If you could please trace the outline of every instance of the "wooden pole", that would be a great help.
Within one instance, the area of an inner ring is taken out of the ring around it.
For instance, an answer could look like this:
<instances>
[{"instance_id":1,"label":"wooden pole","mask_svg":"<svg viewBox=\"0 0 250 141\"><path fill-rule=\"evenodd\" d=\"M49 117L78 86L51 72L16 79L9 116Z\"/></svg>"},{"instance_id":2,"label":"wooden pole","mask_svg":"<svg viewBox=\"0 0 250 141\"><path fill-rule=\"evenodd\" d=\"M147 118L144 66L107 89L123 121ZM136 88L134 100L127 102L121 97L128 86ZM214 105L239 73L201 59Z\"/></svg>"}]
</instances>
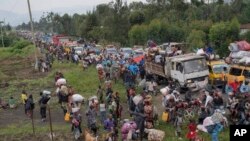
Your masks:
<instances>
[{"instance_id":1,"label":"wooden pole","mask_svg":"<svg viewBox=\"0 0 250 141\"><path fill-rule=\"evenodd\" d=\"M2 24L4 22L0 21L0 25L1 33L2 47L6 47L4 45L3 35L3 31Z\"/></svg>"},{"instance_id":2,"label":"wooden pole","mask_svg":"<svg viewBox=\"0 0 250 141\"><path fill-rule=\"evenodd\" d=\"M48 106L49 117L50 127L51 137L52 141L54 141L53 134L52 124L51 117L50 106Z\"/></svg>"},{"instance_id":3,"label":"wooden pole","mask_svg":"<svg viewBox=\"0 0 250 141\"><path fill-rule=\"evenodd\" d=\"M37 50L35 40L34 29L32 15L30 6L30 2L31 1L27 0L29 13L30 21L32 36L32 41L35 47L34 51L35 50L34 54L35 56L35 70L38 70L38 65Z\"/></svg>"},{"instance_id":4,"label":"wooden pole","mask_svg":"<svg viewBox=\"0 0 250 141\"><path fill-rule=\"evenodd\" d=\"M34 123L33 114L33 110L31 110L31 116L32 124L33 134L35 137L35 132Z\"/></svg>"}]
</instances>

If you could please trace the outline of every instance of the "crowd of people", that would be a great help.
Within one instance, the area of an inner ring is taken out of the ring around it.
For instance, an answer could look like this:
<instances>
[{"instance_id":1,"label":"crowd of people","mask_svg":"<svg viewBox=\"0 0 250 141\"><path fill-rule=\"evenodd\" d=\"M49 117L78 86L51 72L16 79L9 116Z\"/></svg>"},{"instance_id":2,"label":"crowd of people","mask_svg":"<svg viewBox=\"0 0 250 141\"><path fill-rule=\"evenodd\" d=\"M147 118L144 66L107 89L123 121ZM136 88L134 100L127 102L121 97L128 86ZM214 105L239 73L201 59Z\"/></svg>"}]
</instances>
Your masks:
<instances>
[{"instance_id":1,"label":"crowd of people","mask_svg":"<svg viewBox=\"0 0 250 141\"><path fill-rule=\"evenodd\" d=\"M138 84L138 77L143 80L145 77L145 73L143 60L138 64L133 61L133 59L126 59L121 56L101 55L92 59L87 64L83 62L83 68L86 69L90 65L96 65L96 67L100 83L97 89L96 96L95 94L87 100L83 97L82 101L77 101L77 103L87 102L88 106L87 111L85 112L87 119L87 126L95 137L98 133L98 123L102 124L104 128L109 134L108 140L119 140L118 137L119 127L124 125L125 126L121 132L123 140L135 138L139 138L141 139L145 137L145 129L153 129L155 126L155 121L158 115L156 108L153 106L152 95L149 95L148 92L153 94L156 87L156 82L150 81L145 85L144 90L140 95L136 95L136 88ZM80 106L78 106L76 110L76 102L72 99L76 92L74 91L73 86L69 85L61 72L57 72L55 76L56 91L59 101L64 112L65 119L67 122L70 118L72 122L72 130L77 124L82 134L81 123ZM122 114L124 111L123 106L120 100L120 92L114 91L113 86L119 79L121 79L126 89L127 95L127 102L130 115L135 120L127 120L123 121ZM67 57L62 59L60 54L66 54L62 47L57 47L56 51L50 47L43 46L48 52L45 54L50 54L59 60L57 61L64 62L72 61L73 63L77 63L76 57L69 58ZM133 124L135 128L128 130L127 122ZM80 58L84 62L86 62L86 58L90 55L86 54ZM73 50L69 52L75 55ZM42 119L47 118L43 114ZM49 61L54 59L45 59ZM162 134L160 138L164 138ZM45 58L51 58L50 56ZM122 125L119 123L125 123Z\"/></svg>"},{"instance_id":2,"label":"crowd of people","mask_svg":"<svg viewBox=\"0 0 250 141\"><path fill-rule=\"evenodd\" d=\"M174 126L176 137L181 140L184 137L192 141L199 141L201 139L197 130L209 133L213 141L218 141L218 135L224 127L228 127L228 121L225 115L225 111L229 111L230 122L237 124L249 124L250 115L249 111L250 107L246 107L247 100L247 94L250 90L247 82L241 84L236 81L225 85L225 93L227 98L223 97L224 93L220 90L216 89L207 89L199 91L199 97L193 97L193 92L187 91L183 97L175 88L174 82L169 81L167 86L161 89L162 97L162 105L164 109L164 113L159 113L152 99L157 93L158 85L153 76L146 74L144 66L144 59L137 63L131 58L125 58L121 55L91 55L87 53L79 55L73 50L68 50L61 46L55 47L50 44L39 45L41 51L46 57L39 59L38 67L40 72L46 72L50 70L55 59L62 63L70 62L77 64L81 61L83 70L87 69L91 65L96 67L99 80L100 81L96 92L88 99L86 99L75 91L73 84L69 85L62 72L56 72L54 81L55 81L56 94L58 98L58 102L63 110L64 116L64 120L72 123L71 128L73 132L77 128L81 134L83 122L81 113L82 107L86 105L87 109L85 113L87 121L86 126L94 136L98 136L99 122L109 136L105 138L109 141L118 141L119 131L123 141L147 138L162 141L165 135L163 131L155 129L159 121L159 116L161 116L161 120ZM51 98L51 92L45 90L40 93L40 98L38 102L40 109L41 121L46 122L46 110L47 104ZM35 106L32 95L28 95L25 91L22 91L21 98L27 116L31 117ZM114 90L113 85L121 79L126 91L128 111L124 106L120 97L121 93ZM2 108L6 108L8 104L10 108L16 108L16 100L11 96L7 104L0 98L0 104ZM183 134L183 126L189 121L187 128L188 132ZM130 119L124 119L124 113L129 113ZM141 87L142 91L138 95L138 87Z\"/></svg>"}]
</instances>

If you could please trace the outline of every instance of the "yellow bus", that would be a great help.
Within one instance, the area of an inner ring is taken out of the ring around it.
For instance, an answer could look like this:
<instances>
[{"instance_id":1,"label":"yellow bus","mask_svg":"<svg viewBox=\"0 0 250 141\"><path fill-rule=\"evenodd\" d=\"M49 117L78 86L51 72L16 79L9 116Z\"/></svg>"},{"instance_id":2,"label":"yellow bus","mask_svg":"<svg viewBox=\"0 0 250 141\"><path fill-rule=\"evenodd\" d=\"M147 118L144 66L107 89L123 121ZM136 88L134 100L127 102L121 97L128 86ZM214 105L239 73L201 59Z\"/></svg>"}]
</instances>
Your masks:
<instances>
[{"instance_id":1,"label":"yellow bus","mask_svg":"<svg viewBox=\"0 0 250 141\"><path fill-rule=\"evenodd\" d=\"M239 64L234 64L232 65L231 66L229 72L229 74L227 76L227 81L230 83L236 80L240 82L244 82L245 80L249 81L250 79L250 67L248 66L243 65Z\"/></svg>"}]
</instances>

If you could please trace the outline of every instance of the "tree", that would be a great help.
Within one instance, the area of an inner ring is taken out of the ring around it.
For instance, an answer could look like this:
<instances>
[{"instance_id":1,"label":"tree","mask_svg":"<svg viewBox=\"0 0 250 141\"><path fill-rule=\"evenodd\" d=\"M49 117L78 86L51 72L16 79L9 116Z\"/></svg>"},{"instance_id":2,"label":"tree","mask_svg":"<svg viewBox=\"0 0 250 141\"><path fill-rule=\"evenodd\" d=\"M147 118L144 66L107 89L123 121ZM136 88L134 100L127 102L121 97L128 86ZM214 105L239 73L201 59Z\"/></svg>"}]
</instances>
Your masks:
<instances>
[{"instance_id":1,"label":"tree","mask_svg":"<svg viewBox=\"0 0 250 141\"><path fill-rule=\"evenodd\" d=\"M64 14L62 17L61 23L63 27L63 33L68 35L72 35L72 23L71 18L68 14Z\"/></svg>"},{"instance_id":2,"label":"tree","mask_svg":"<svg viewBox=\"0 0 250 141\"><path fill-rule=\"evenodd\" d=\"M11 31L12 29L12 28L9 23L7 25L2 28L5 29L7 31Z\"/></svg>"},{"instance_id":3,"label":"tree","mask_svg":"<svg viewBox=\"0 0 250 141\"><path fill-rule=\"evenodd\" d=\"M224 4L224 0L219 0L216 2L220 5Z\"/></svg>"},{"instance_id":4,"label":"tree","mask_svg":"<svg viewBox=\"0 0 250 141\"><path fill-rule=\"evenodd\" d=\"M203 2L205 1L203 0L191 0L191 4L192 4L198 7L206 3Z\"/></svg>"},{"instance_id":5,"label":"tree","mask_svg":"<svg viewBox=\"0 0 250 141\"><path fill-rule=\"evenodd\" d=\"M239 19L241 23L249 23L250 21L250 13L249 15L250 11L250 2L246 3L243 7L239 16Z\"/></svg>"},{"instance_id":6,"label":"tree","mask_svg":"<svg viewBox=\"0 0 250 141\"><path fill-rule=\"evenodd\" d=\"M187 38L187 42L191 48L203 48L205 46L206 36L205 32L204 32L200 30L192 30L192 31Z\"/></svg>"},{"instance_id":7,"label":"tree","mask_svg":"<svg viewBox=\"0 0 250 141\"><path fill-rule=\"evenodd\" d=\"M215 24L211 27L209 34L210 41L214 44L215 48L216 49L218 54L221 56L226 56L228 52L227 51L227 46L225 46L225 42L228 41L227 37L227 28L225 23L223 22ZM226 44L228 44L232 41L229 41L230 42Z\"/></svg>"},{"instance_id":8,"label":"tree","mask_svg":"<svg viewBox=\"0 0 250 141\"><path fill-rule=\"evenodd\" d=\"M161 36L160 38L161 26L161 22L158 20L155 20L151 21L148 27L148 35L149 39L154 41L158 43L162 40L160 40Z\"/></svg>"},{"instance_id":9,"label":"tree","mask_svg":"<svg viewBox=\"0 0 250 141\"><path fill-rule=\"evenodd\" d=\"M132 45L136 44L137 45L144 45L146 43L147 39L148 30L147 32L148 27L145 25L134 25L130 30L128 34L129 40L130 40L130 44Z\"/></svg>"},{"instance_id":10,"label":"tree","mask_svg":"<svg viewBox=\"0 0 250 141\"><path fill-rule=\"evenodd\" d=\"M212 15L213 22L214 21L218 22L223 21L227 21L231 19L233 14L231 10L231 7L227 4L223 4L221 5L216 5Z\"/></svg>"},{"instance_id":11,"label":"tree","mask_svg":"<svg viewBox=\"0 0 250 141\"><path fill-rule=\"evenodd\" d=\"M230 43L236 40L238 40L239 36L239 24L237 20L238 19L234 19L230 22L222 22L214 24L210 29L209 36L211 42L215 45L216 49L221 56L226 56L229 52L227 48L229 44Z\"/></svg>"},{"instance_id":12,"label":"tree","mask_svg":"<svg viewBox=\"0 0 250 141\"><path fill-rule=\"evenodd\" d=\"M140 11L135 11L131 13L129 17L129 21L132 26L136 24L142 24L145 20L145 18L144 13L143 13Z\"/></svg>"},{"instance_id":13,"label":"tree","mask_svg":"<svg viewBox=\"0 0 250 141\"><path fill-rule=\"evenodd\" d=\"M235 19L232 19L230 23L228 23L228 32L229 38L233 41L239 40L240 26L240 25L237 18L233 18Z\"/></svg>"},{"instance_id":14,"label":"tree","mask_svg":"<svg viewBox=\"0 0 250 141\"><path fill-rule=\"evenodd\" d=\"M241 35L240 39L243 40L245 40L249 42L250 44L250 31L247 32L242 35Z\"/></svg>"}]
</instances>

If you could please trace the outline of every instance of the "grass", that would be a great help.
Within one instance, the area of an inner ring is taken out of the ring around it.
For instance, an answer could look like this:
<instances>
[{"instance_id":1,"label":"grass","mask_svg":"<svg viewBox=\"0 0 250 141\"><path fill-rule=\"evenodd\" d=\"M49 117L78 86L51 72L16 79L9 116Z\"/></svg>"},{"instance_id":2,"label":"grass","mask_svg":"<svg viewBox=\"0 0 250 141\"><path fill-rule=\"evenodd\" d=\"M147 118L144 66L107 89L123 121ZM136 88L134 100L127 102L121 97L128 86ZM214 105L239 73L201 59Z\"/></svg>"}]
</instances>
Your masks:
<instances>
[{"instance_id":1,"label":"grass","mask_svg":"<svg viewBox=\"0 0 250 141\"><path fill-rule=\"evenodd\" d=\"M33 132L32 126L30 122L28 123L24 123L22 124L22 128L20 128L20 125L16 125L14 124L10 125L5 128L1 129L0 136L7 135L19 135L32 134ZM50 132L50 129L49 124L45 124L47 125L39 126L35 126L35 132L38 133L46 133ZM58 132L60 132L69 130L69 127L64 125L53 125L53 131Z\"/></svg>"},{"instance_id":2,"label":"grass","mask_svg":"<svg viewBox=\"0 0 250 141\"><path fill-rule=\"evenodd\" d=\"M3 60L7 58L12 56L13 54L10 50L12 49L8 47L5 48L0 48L0 60Z\"/></svg>"}]
</instances>

